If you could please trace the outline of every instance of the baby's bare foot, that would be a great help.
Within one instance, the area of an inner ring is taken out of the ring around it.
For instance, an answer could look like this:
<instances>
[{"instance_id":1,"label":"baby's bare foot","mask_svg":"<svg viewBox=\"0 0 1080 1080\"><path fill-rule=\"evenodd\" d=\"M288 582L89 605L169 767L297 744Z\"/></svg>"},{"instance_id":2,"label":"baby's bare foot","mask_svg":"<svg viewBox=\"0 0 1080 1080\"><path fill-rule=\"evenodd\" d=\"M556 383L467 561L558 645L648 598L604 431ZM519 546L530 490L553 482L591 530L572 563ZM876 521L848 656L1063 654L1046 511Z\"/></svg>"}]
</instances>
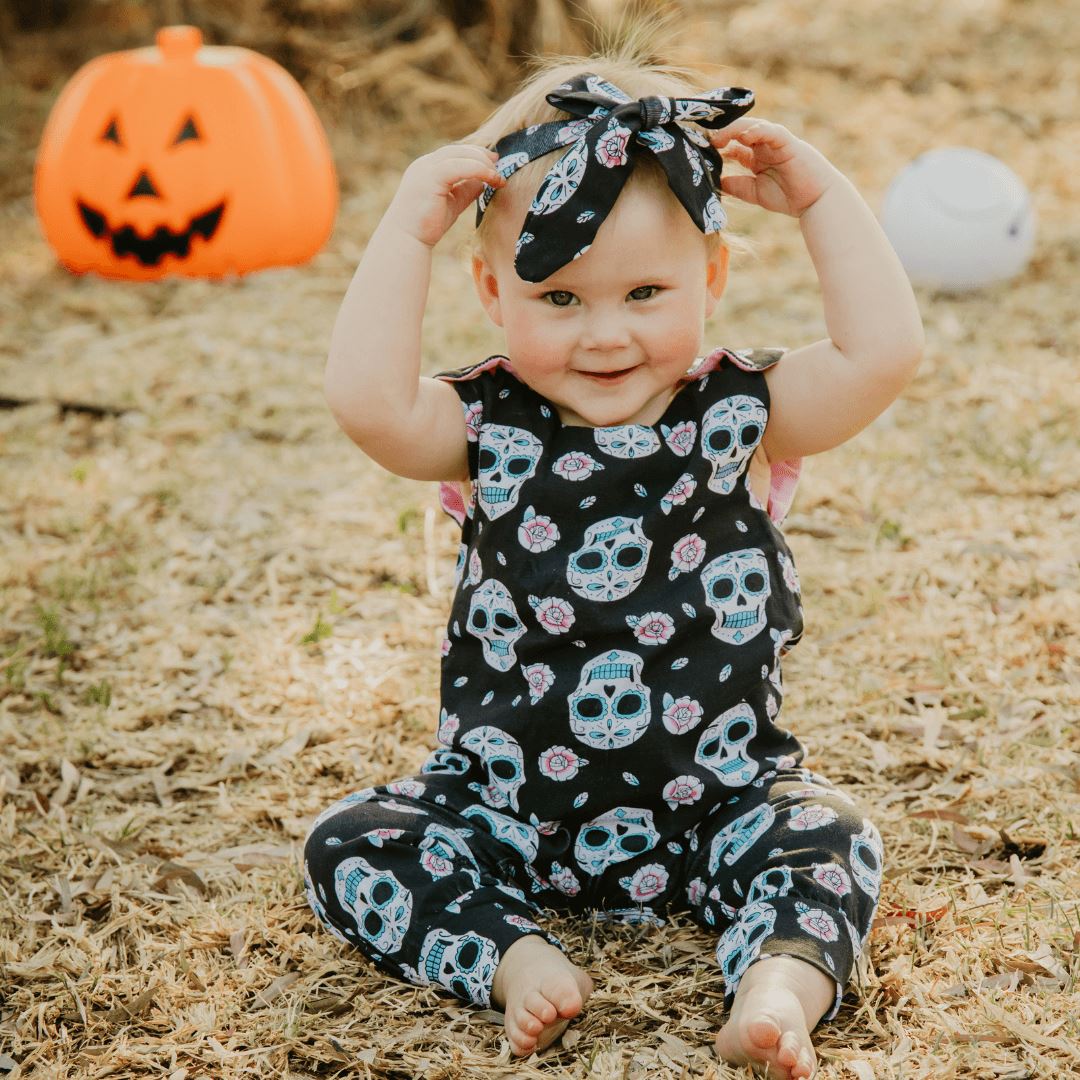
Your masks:
<instances>
[{"instance_id":1,"label":"baby's bare foot","mask_svg":"<svg viewBox=\"0 0 1080 1080\"><path fill-rule=\"evenodd\" d=\"M810 964L792 957L778 956L758 961L749 968L740 982L728 1021L717 1036L715 1043L718 1056L733 1064L749 1064L764 1069L764 1075L773 1080L807 1080L816 1073L816 1059L810 1033L834 999L835 982Z\"/></svg>"},{"instance_id":2,"label":"baby's bare foot","mask_svg":"<svg viewBox=\"0 0 1080 1080\"><path fill-rule=\"evenodd\" d=\"M497 968L492 986L491 1003L504 1012L506 1032L514 1053L521 1056L543 1049L560 1037L572 1018L579 1014L593 989L592 979L569 961L564 954L539 935L532 934L521 938L506 950Z\"/></svg>"}]
</instances>

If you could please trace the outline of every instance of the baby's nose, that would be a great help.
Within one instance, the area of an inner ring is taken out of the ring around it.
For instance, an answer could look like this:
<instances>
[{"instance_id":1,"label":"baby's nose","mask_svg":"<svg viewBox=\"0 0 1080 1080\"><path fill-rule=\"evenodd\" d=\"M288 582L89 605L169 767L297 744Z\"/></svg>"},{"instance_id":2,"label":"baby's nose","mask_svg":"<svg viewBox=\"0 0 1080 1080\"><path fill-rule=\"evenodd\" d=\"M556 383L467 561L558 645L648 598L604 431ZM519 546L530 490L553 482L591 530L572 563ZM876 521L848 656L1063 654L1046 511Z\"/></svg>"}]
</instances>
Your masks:
<instances>
[{"instance_id":1,"label":"baby's nose","mask_svg":"<svg viewBox=\"0 0 1080 1080\"><path fill-rule=\"evenodd\" d=\"M589 349L611 349L625 346L629 341L629 334L625 316L618 312L604 309L591 313L585 330L583 344Z\"/></svg>"}]
</instances>

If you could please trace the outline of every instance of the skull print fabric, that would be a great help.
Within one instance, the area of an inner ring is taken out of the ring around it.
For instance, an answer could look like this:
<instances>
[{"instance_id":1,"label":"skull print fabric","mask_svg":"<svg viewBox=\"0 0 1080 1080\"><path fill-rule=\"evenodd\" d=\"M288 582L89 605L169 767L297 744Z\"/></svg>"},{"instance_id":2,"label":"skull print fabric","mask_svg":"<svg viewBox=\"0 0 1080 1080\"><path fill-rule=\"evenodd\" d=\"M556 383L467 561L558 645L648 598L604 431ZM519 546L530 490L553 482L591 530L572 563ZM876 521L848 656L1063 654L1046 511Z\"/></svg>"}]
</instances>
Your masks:
<instances>
[{"instance_id":1,"label":"skull print fabric","mask_svg":"<svg viewBox=\"0 0 1080 1080\"><path fill-rule=\"evenodd\" d=\"M775 479L767 510L749 487L748 466L768 423L770 401L763 369L778 359L718 350L690 370L657 424L597 428L562 425L552 404L519 380L507 358L497 357L444 377L460 396L468 434L471 498L455 503L444 484L443 505L463 527L443 649L437 743L418 774L347 796L317 817L304 847L307 898L322 922L388 972L486 1006L498 959L519 936L535 933L561 944L537 922L543 908L657 921L668 908L684 909L717 936L716 956L729 1006L746 967L765 954L798 955L837 981L834 1016L878 904L883 853L877 829L847 795L801 765L805 750L778 721L783 693L780 661L804 632L798 574L779 527L791 492Z\"/></svg>"},{"instance_id":2,"label":"skull print fabric","mask_svg":"<svg viewBox=\"0 0 1080 1080\"><path fill-rule=\"evenodd\" d=\"M777 722L782 696L780 657L798 642L803 628L797 574L784 538L749 486L748 468L768 424L768 389L763 371L739 368L723 350L692 369L657 424L598 428L562 425L553 405L518 379L508 361L497 357L448 379L461 398L468 431L473 496L463 518L456 590L442 650L440 749L428 765L439 772L446 753L466 763L465 786L476 793L479 811L508 812L546 838L540 874L582 886L633 851L656 845L696 824L704 810L765 771L802 754L798 741Z\"/></svg>"}]
</instances>

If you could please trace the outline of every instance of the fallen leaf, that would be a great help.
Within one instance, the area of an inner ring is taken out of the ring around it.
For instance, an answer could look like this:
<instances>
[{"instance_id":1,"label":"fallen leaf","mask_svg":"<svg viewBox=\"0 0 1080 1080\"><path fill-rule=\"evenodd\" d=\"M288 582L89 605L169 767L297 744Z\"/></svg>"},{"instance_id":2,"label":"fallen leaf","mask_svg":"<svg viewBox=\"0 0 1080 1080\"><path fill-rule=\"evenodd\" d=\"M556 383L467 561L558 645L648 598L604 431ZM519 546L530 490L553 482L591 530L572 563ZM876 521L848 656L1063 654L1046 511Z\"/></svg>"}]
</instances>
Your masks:
<instances>
[{"instance_id":1,"label":"fallen leaf","mask_svg":"<svg viewBox=\"0 0 1080 1080\"><path fill-rule=\"evenodd\" d=\"M1044 943L1037 950L1024 952L1022 957L1010 957L1003 960L1003 965L1013 970L1033 974L1041 972L1054 977L1063 985L1069 984L1070 976L1069 971L1055 956L1049 945Z\"/></svg>"},{"instance_id":2,"label":"fallen leaf","mask_svg":"<svg viewBox=\"0 0 1080 1080\"><path fill-rule=\"evenodd\" d=\"M907 920L914 924L921 922L933 922L943 917L949 910L949 905L947 904L925 909L914 909L904 908L891 904L884 904L880 909L883 913L882 918L894 920L898 919Z\"/></svg>"},{"instance_id":3,"label":"fallen leaf","mask_svg":"<svg viewBox=\"0 0 1080 1080\"><path fill-rule=\"evenodd\" d=\"M913 818L919 818L947 820L963 824L967 824L971 821L967 816L955 811L944 809L930 809L926 810L910 812L907 816Z\"/></svg>"},{"instance_id":4,"label":"fallen leaf","mask_svg":"<svg viewBox=\"0 0 1080 1080\"><path fill-rule=\"evenodd\" d=\"M230 935L229 941L231 954L236 958L238 967L246 967L246 962L243 955L245 950L246 936L245 931L241 930L235 930Z\"/></svg>"},{"instance_id":5,"label":"fallen leaf","mask_svg":"<svg viewBox=\"0 0 1080 1080\"><path fill-rule=\"evenodd\" d=\"M990 859L980 859L971 861L970 865L975 868L983 870L993 874L1008 874L1010 870L1009 864L1000 860Z\"/></svg>"},{"instance_id":6,"label":"fallen leaf","mask_svg":"<svg viewBox=\"0 0 1080 1080\"><path fill-rule=\"evenodd\" d=\"M158 891L165 891L169 882L173 880L178 880L197 889L203 895L207 895L208 891L207 887L198 874L189 868L181 864L166 860L158 865L159 875L154 883L153 888Z\"/></svg>"},{"instance_id":7,"label":"fallen leaf","mask_svg":"<svg viewBox=\"0 0 1080 1080\"><path fill-rule=\"evenodd\" d=\"M1060 1051L1080 1064L1080 1048L1075 1041L1045 1035L1035 1027L1024 1023L1008 1012L987 999L980 997L979 1001L986 1014L996 1023L1005 1028L1014 1035L1035 1044Z\"/></svg>"},{"instance_id":8,"label":"fallen leaf","mask_svg":"<svg viewBox=\"0 0 1080 1080\"><path fill-rule=\"evenodd\" d=\"M115 1024L124 1022L135 1018L147 1011L153 1001L156 988L152 987L134 999L129 1002L121 1002L105 1014L105 1018L111 1023Z\"/></svg>"},{"instance_id":9,"label":"fallen leaf","mask_svg":"<svg viewBox=\"0 0 1080 1080\"><path fill-rule=\"evenodd\" d=\"M1011 858L1015 856L1021 859L1036 859L1042 856L1045 852L1048 842L1045 838L1028 836L1015 838L999 827L998 832L1004 846L1003 854Z\"/></svg>"},{"instance_id":10,"label":"fallen leaf","mask_svg":"<svg viewBox=\"0 0 1080 1080\"><path fill-rule=\"evenodd\" d=\"M963 828L954 823L952 830L953 841L959 849L969 854L983 855L994 847L994 839L987 837L981 837L977 835L969 828Z\"/></svg>"},{"instance_id":11,"label":"fallen leaf","mask_svg":"<svg viewBox=\"0 0 1080 1080\"><path fill-rule=\"evenodd\" d=\"M1022 889L1025 884L1031 878L1025 872L1019 858L1016 854L1009 855L1009 862L1010 872L1014 883L1018 889Z\"/></svg>"},{"instance_id":12,"label":"fallen leaf","mask_svg":"<svg viewBox=\"0 0 1080 1080\"><path fill-rule=\"evenodd\" d=\"M946 709L939 707L925 709L922 713L920 719L923 726L922 739L922 750L928 759L935 757L939 749L938 743L942 728L947 716Z\"/></svg>"},{"instance_id":13,"label":"fallen leaf","mask_svg":"<svg viewBox=\"0 0 1080 1080\"><path fill-rule=\"evenodd\" d=\"M256 999L263 1004L269 1004L301 976L298 972L290 972L275 979L263 990L256 994Z\"/></svg>"}]
</instances>

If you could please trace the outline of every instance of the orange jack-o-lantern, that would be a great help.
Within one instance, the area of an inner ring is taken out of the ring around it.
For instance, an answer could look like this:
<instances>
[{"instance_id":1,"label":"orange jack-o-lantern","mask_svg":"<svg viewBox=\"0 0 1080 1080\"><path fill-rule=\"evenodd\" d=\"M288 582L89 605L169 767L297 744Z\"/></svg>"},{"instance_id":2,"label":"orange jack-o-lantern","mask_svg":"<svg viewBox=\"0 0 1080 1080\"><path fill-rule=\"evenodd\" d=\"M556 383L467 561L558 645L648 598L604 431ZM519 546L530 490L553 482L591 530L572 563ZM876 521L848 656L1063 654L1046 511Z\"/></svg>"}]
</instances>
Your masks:
<instances>
[{"instance_id":1,"label":"orange jack-o-lantern","mask_svg":"<svg viewBox=\"0 0 1080 1080\"><path fill-rule=\"evenodd\" d=\"M213 277L302 262L313 256L329 236L337 206L337 183L327 139L312 106L296 81L276 63L251 50L234 47L202 47L201 33L193 26L161 28L155 46L100 56L82 67L64 88L47 121L37 159L35 194L37 213L46 237L63 263L73 271L144 280L171 274Z\"/></svg>"}]
</instances>

